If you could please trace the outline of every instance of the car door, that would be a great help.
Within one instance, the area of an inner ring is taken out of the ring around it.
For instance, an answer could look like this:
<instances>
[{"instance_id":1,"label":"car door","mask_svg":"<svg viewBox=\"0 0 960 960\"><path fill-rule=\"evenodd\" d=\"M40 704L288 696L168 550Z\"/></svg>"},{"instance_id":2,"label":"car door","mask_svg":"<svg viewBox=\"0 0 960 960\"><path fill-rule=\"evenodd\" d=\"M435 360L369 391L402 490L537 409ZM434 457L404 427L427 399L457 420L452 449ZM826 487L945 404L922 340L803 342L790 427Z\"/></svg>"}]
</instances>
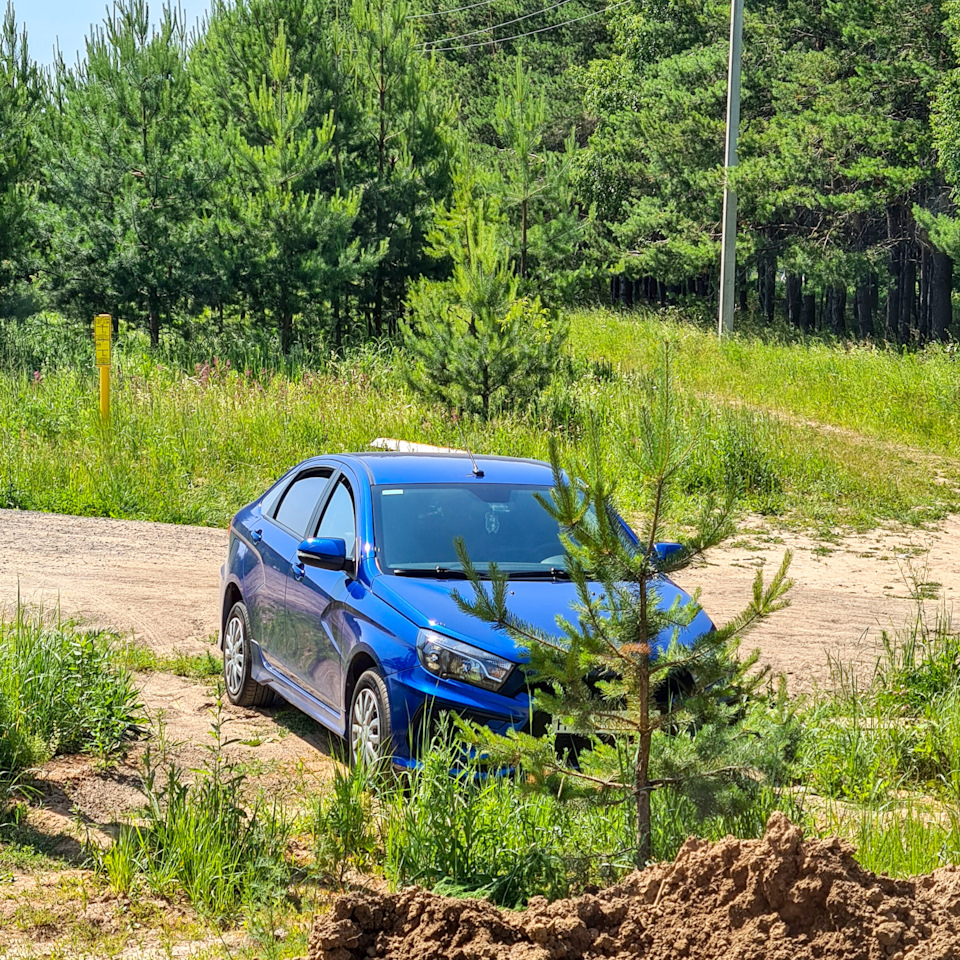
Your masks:
<instances>
[{"instance_id":1,"label":"car door","mask_svg":"<svg viewBox=\"0 0 960 960\"><path fill-rule=\"evenodd\" d=\"M308 691L337 711L342 710L343 646L354 621L352 603L349 587L354 575L357 556L357 533L355 499L347 477L341 476L336 482L328 499L313 536L344 539L350 570L334 571L302 565L286 585L286 604L288 622L296 649L294 659L298 680Z\"/></svg>"},{"instance_id":2,"label":"car door","mask_svg":"<svg viewBox=\"0 0 960 960\"><path fill-rule=\"evenodd\" d=\"M286 599L287 583L296 571L298 546L314 527L319 511L329 490L333 469L320 467L304 470L294 478L272 509L263 519L258 546L263 567L264 584L258 595L259 638L264 659L271 668L289 676L296 676L291 663L296 648L290 628Z\"/></svg>"}]
</instances>

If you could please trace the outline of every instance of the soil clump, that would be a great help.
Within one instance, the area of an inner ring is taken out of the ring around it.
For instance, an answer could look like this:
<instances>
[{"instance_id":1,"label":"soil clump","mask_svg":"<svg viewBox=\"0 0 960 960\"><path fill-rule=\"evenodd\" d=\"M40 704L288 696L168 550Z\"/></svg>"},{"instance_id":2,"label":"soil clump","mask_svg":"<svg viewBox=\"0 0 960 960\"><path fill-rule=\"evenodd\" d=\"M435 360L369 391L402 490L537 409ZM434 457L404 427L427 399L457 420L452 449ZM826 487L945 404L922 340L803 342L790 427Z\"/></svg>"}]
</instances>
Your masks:
<instances>
[{"instance_id":1,"label":"soil clump","mask_svg":"<svg viewBox=\"0 0 960 960\"><path fill-rule=\"evenodd\" d=\"M960 869L946 868L913 880L895 880L870 873L855 863L852 846L838 839L809 840L781 814L773 814L761 840L686 841L674 862L654 865L597 894L554 902L534 897L523 912L504 911L485 901L452 899L411 887L394 895L349 894L336 899L329 913L318 918L311 937L309 960L412 960L563 960L605 958L635 960L960 960Z\"/></svg>"}]
</instances>

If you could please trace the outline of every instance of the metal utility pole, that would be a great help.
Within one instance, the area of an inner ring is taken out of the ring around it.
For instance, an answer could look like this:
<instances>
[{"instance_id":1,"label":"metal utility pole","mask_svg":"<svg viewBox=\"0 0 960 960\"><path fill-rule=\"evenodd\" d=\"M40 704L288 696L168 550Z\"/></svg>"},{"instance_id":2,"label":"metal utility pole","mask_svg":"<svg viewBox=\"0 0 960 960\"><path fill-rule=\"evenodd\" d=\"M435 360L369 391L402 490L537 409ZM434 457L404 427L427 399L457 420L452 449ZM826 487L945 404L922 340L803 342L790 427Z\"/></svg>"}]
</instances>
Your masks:
<instances>
[{"instance_id":1,"label":"metal utility pole","mask_svg":"<svg viewBox=\"0 0 960 960\"><path fill-rule=\"evenodd\" d=\"M740 113L741 59L743 15L743 0L731 0L731 24L729 52L723 211L720 285L721 291L718 333L720 337L733 331L735 299L737 210L737 198L735 190L731 186L731 172L737 165L737 142Z\"/></svg>"}]
</instances>

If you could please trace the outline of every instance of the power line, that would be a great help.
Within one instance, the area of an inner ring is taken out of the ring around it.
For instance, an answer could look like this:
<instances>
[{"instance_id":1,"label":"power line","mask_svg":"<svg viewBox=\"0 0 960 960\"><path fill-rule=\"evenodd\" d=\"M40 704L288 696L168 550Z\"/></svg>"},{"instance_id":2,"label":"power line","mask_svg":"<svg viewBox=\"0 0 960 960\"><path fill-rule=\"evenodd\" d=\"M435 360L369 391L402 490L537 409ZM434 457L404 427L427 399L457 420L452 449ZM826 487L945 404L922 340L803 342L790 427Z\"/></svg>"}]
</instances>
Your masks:
<instances>
[{"instance_id":1,"label":"power line","mask_svg":"<svg viewBox=\"0 0 960 960\"><path fill-rule=\"evenodd\" d=\"M507 37L490 39L469 44L450 47L431 47L424 52L451 52L475 48L497 43L503 43L523 38L559 28L594 17L632 2L634 0L619 0L619 2L610 5L604 9L595 11L573 19L520 34Z\"/></svg>"},{"instance_id":2,"label":"power line","mask_svg":"<svg viewBox=\"0 0 960 960\"><path fill-rule=\"evenodd\" d=\"M440 15L451 14L473 9L480 7L490 5L498 0L478 0L480 1L468 5L449 9L445 9L414 15L409 15L404 19L416 19L427 18Z\"/></svg>"},{"instance_id":3,"label":"power line","mask_svg":"<svg viewBox=\"0 0 960 960\"><path fill-rule=\"evenodd\" d=\"M477 35L493 30L497 30L543 14L573 1L574 0L556 0L558 1L549 6L502 23L477 29L463 34L434 41L428 41L419 46L426 47L431 46L436 43L449 43L461 39Z\"/></svg>"}]
</instances>

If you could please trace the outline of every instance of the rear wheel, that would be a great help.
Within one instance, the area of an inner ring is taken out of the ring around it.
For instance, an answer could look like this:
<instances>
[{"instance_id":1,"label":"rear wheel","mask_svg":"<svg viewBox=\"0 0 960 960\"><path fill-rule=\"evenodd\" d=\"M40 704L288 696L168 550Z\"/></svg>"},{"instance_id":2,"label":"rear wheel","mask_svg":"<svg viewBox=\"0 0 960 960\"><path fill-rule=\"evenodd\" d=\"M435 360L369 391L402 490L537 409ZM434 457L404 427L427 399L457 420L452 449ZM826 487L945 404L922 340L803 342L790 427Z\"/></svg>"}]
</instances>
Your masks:
<instances>
[{"instance_id":1,"label":"rear wheel","mask_svg":"<svg viewBox=\"0 0 960 960\"><path fill-rule=\"evenodd\" d=\"M252 659L250 637L250 624L248 610L242 602L236 602L231 609L224 628L223 654L223 670L226 692L231 703L240 706L269 706L274 700L274 692L269 688L256 682L251 675Z\"/></svg>"},{"instance_id":2,"label":"rear wheel","mask_svg":"<svg viewBox=\"0 0 960 960\"><path fill-rule=\"evenodd\" d=\"M352 693L348 718L347 739L352 765L374 765L389 752L392 739L388 692L385 682L377 670L369 669L360 676Z\"/></svg>"}]
</instances>

